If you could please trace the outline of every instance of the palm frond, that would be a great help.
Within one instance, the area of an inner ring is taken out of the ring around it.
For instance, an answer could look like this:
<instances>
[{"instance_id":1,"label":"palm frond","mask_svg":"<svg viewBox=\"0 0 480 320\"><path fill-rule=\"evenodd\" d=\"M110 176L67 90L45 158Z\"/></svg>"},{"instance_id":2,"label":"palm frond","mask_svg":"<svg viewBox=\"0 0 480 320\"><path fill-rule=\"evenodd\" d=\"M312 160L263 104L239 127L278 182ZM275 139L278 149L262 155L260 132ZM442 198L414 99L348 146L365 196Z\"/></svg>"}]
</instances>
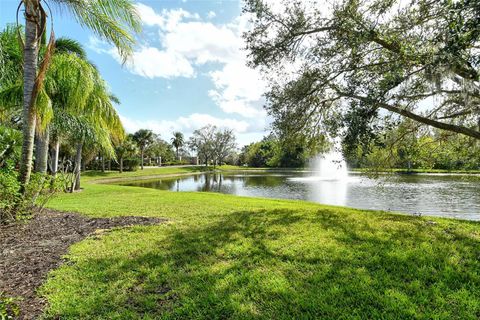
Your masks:
<instances>
[{"instance_id":1,"label":"palm frond","mask_svg":"<svg viewBox=\"0 0 480 320\"><path fill-rule=\"evenodd\" d=\"M111 93L109 95L110 100L114 103L118 105L122 103L121 102L119 98L115 95Z\"/></svg>"},{"instance_id":2,"label":"palm frond","mask_svg":"<svg viewBox=\"0 0 480 320\"><path fill-rule=\"evenodd\" d=\"M55 54L60 53L71 53L75 54L80 58L85 60L87 56L85 51L83 47L78 41L68 38L63 37L58 39L55 42Z\"/></svg>"},{"instance_id":3,"label":"palm frond","mask_svg":"<svg viewBox=\"0 0 480 320\"><path fill-rule=\"evenodd\" d=\"M69 109L73 112L78 112L84 107L88 97L94 88L94 72L89 63L75 54L65 53L60 53L53 56L51 65L49 69L45 83L45 87L46 91L53 101L57 108Z\"/></svg>"},{"instance_id":4,"label":"palm frond","mask_svg":"<svg viewBox=\"0 0 480 320\"><path fill-rule=\"evenodd\" d=\"M8 111L22 108L23 94L23 84L19 79L18 81L12 82L2 86L0 89L0 111Z\"/></svg>"},{"instance_id":5,"label":"palm frond","mask_svg":"<svg viewBox=\"0 0 480 320\"><path fill-rule=\"evenodd\" d=\"M36 126L39 132L43 132L46 129L53 118L54 114L53 108L52 106L52 102L50 98L43 87L39 92L35 105L37 118L37 124Z\"/></svg>"},{"instance_id":6,"label":"palm frond","mask_svg":"<svg viewBox=\"0 0 480 320\"><path fill-rule=\"evenodd\" d=\"M21 76L22 72L23 55L22 50L18 41L18 33L23 34L22 27L18 27L13 25L8 24L0 33L0 89L6 84L16 80Z\"/></svg>"},{"instance_id":7,"label":"palm frond","mask_svg":"<svg viewBox=\"0 0 480 320\"><path fill-rule=\"evenodd\" d=\"M99 0L95 1L87 0L57 0L55 1L71 12L80 24L89 28L98 36L103 39L116 46L116 47L124 63L132 53L135 40L133 34L139 32L141 29L140 19L134 5L133 1L129 0Z\"/></svg>"}]
</instances>

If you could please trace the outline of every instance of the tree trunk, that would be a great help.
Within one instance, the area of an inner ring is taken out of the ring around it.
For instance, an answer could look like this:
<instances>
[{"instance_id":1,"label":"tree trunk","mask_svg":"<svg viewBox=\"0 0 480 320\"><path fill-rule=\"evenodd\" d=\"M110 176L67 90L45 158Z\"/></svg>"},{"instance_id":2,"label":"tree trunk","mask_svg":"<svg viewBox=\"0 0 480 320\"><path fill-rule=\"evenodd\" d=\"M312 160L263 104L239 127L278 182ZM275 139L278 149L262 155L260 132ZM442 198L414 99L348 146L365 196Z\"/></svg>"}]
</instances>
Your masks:
<instances>
[{"instance_id":1,"label":"tree trunk","mask_svg":"<svg viewBox=\"0 0 480 320\"><path fill-rule=\"evenodd\" d=\"M179 149L177 146L176 151L176 157L178 161L179 159Z\"/></svg>"},{"instance_id":2,"label":"tree trunk","mask_svg":"<svg viewBox=\"0 0 480 320\"><path fill-rule=\"evenodd\" d=\"M37 143L35 151L35 172L45 174L47 171L47 166L49 146L49 129L47 128L44 133L39 133L37 136Z\"/></svg>"},{"instance_id":3,"label":"tree trunk","mask_svg":"<svg viewBox=\"0 0 480 320\"><path fill-rule=\"evenodd\" d=\"M141 153L141 170L145 169L144 168L144 151L142 148Z\"/></svg>"},{"instance_id":4,"label":"tree trunk","mask_svg":"<svg viewBox=\"0 0 480 320\"><path fill-rule=\"evenodd\" d=\"M74 172L74 183L72 188L72 192L76 190L80 190L80 180L81 170L82 162L81 164L83 143L79 142L76 147L75 165Z\"/></svg>"},{"instance_id":5,"label":"tree trunk","mask_svg":"<svg viewBox=\"0 0 480 320\"><path fill-rule=\"evenodd\" d=\"M52 171L52 175L55 176L57 174L58 168L59 154L60 142L58 138L54 141L54 146L52 152L52 165L51 169Z\"/></svg>"},{"instance_id":6,"label":"tree trunk","mask_svg":"<svg viewBox=\"0 0 480 320\"><path fill-rule=\"evenodd\" d=\"M104 172L105 172L105 159L103 155L102 154L101 167L101 171Z\"/></svg>"},{"instance_id":7,"label":"tree trunk","mask_svg":"<svg viewBox=\"0 0 480 320\"><path fill-rule=\"evenodd\" d=\"M119 162L119 172L122 173L123 173L123 157L120 157Z\"/></svg>"},{"instance_id":8,"label":"tree trunk","mask_svg":"<svg viewBox=\"0 0 480 320\"><path fill-rule=\"evenodd\" d=\"M29 181L32 168L33 147L36 122L35 106L31 102L32 94L37 72L38 44L38 38L37 23L34 21L39 21L40 17L39 6L38 0L29 0L25 5L25 36L24 55L23 76L24 80L23 95L23 138L22 153L20 162L19 179L22 185L23 191L26 185Z\"/></svg>"},{"instance_id":9,"label":"tree trunk","mask_svg":"<svg viewBox=\"0 0 480 320\"><path fill-rule=\"evenodd\" d=\"M109 157L108 162L108 167L107 165L108 171L111 171L111 160Z\"/></svg>"}]
</instances>

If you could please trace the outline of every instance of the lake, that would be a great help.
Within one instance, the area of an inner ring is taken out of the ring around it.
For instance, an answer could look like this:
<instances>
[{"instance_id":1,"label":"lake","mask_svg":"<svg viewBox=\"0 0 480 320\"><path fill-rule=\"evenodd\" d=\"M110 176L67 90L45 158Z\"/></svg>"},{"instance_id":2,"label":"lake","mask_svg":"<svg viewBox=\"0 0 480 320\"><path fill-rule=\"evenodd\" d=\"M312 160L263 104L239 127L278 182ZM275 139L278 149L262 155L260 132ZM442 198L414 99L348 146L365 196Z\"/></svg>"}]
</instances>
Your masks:
<instances>
[{"instance_id":1,"label":"lake","mask_svg":"<svg viewBox=\"0 0 480 320\"><path fill-rule=\"evenodd\" d=\"M181 177L129 182L122 185L143 187L174 191L186 191L217 192L242 196L306 200L324 204L345 206L362 209L368 209L403 212L418 215L425 215L456 218L471 220L480 220L480 177L464 175L423 174L401 175L381 175L375 179L362 174L352 173L345 180L332 180L313 177L311 172L290 172L272 173L238 172L236 173L207 173Z\"/></svg>"}]
</instances>

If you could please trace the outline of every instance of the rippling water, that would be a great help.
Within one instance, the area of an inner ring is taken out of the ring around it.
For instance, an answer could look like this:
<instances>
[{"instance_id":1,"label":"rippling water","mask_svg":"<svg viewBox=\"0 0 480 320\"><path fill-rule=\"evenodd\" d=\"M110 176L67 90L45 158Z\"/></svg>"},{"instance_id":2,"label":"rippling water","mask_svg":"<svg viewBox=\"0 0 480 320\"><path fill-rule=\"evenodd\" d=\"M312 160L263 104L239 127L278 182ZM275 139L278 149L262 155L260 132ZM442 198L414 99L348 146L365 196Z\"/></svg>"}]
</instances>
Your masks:
<instances>
[{"instance_id":1,"label":"rippling water","mask_svg":"<svg viewBox=\"0 0 480 320\"><path fill-rule=\"evenodd\" d=\"M446 175L428 175L424 174L408 175L383 175L375 179L359 174L353 174L345 180L333 180L310 177L310 173L250 173L232 174L204 174L174 178L132 182L124 185L144 187L175 191L201 191L218 192L243 196L292 199L301 199L326 204L346 206L357 208L404 212L412 214L449 217L472 220L480 220L480 177L476 176Z\"/></svg>"}]
</instances>

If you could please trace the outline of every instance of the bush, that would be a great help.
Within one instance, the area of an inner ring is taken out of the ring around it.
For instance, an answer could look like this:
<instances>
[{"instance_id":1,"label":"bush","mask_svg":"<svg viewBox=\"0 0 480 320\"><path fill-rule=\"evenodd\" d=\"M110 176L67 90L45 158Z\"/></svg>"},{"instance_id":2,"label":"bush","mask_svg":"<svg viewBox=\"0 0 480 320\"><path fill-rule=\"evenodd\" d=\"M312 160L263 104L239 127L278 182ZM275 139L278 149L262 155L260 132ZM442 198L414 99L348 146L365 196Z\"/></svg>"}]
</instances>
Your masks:
<instances>
[{"instance_id":1,"label":"bush","mask_svg":"<svg viewBox=\"0 0 480 320\"><path fill-rule=\"evenodd\" d=\"M123 170L126 171L137 171L140 165L140 160L136 158L131 158L133 159L127 159L123 161Z\"/></svg>"},{"instance_id":2,"label":"bush","mask_svg":"<svg viewBox=\"0 0 480 320\"><path fill-rule=\"evenodd\" d=\"M175 161L170 161L164 162L163 161L162 166L166 166L179 165L186 165L191 164L190 161L186 160L173 160Z\"/></svg>"},{"instance_id":3,"label":"bush","mask_svg":"<svg viewBox=\"0 0 480 320\"><path fill-rule=\"evenodd\" d=\"M124 159L123 162L123 171L137 171L140 165L140 159L136 158L131 158L127 159ZM114 170L119 170L119 163L117 162L112 162L111 169Z\"/></svg>"},{"instance_id":4,"label":"bush","mask_svg":"<svg viewBox=\"0 0 480 320\"><path fill-rule=\"evenodd\" d=\"M15 129L10 128L0 125L0 168L12 166L19 162L21 150L22 142L22 135L20 131Z\"/></svg>"},{"instance_id":5,"label":"bush","mask_svg":"<svg viewBox=\"0 0 480 320\"><path fill-rule=\"evenodd\" d=\"M20 190L20 184L18 181L16 172L7 168L2 168L4 169L0 169L0 222L5 223L10 221L15 220L16 214L16 206L20 201L21 197Z\"/></svg>"},{"instance_id":6,"label":"bush","mask_svg":"<svg viewBox=\"0 0 480 320\"><path fill-rule=\"evenodd\" d=\"M3 224L30 217L34 210L42 210L46 204L48 200L58 192L62 190L60 180L48 175L40 174L32 174L30 181L27 186L24 194L20 193L21 186L18 180L18 175L16 171L10 168L4 168L0 170L0 223Z\"/></svg>"},{"instance_id":7,"label":"bush","mask_svg":"<svg viewBox=\"0 0 480 320\"><path fill-rule=\"evenodd\" d=\"M19 316L20 312L20 309L17 303L16 304L17 299L10 297L6 296L3 292L0 292L0 320L6 320L15 319Z\"/></svg>"}]
</instances>

